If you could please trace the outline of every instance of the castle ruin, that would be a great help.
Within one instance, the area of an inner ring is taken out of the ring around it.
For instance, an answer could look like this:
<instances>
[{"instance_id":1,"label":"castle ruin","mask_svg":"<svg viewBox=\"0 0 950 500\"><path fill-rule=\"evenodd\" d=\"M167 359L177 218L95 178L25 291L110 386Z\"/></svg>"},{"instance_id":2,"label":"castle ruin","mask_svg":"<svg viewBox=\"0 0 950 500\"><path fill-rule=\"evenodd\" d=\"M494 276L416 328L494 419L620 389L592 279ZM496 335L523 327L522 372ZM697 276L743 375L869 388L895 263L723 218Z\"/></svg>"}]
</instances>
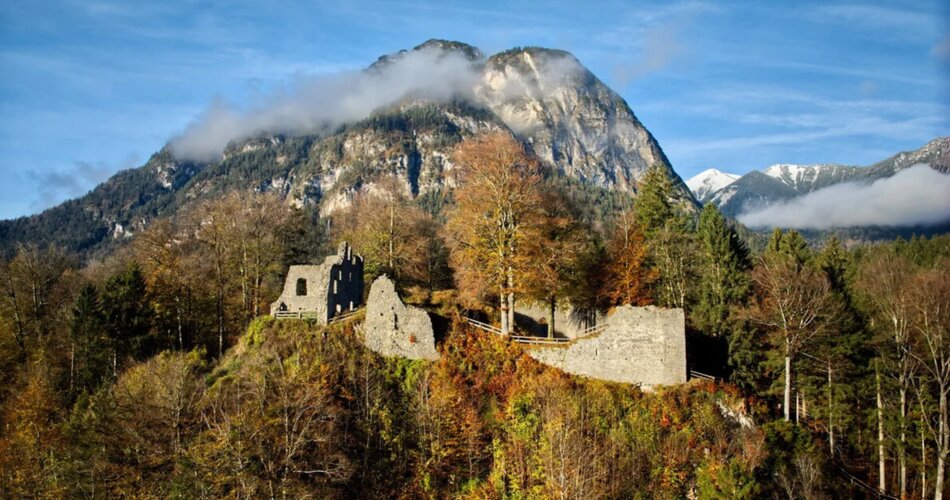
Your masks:
<instances>
[{"instance_id":1,"label":"castle ruin","mask_svg":"<svg viewBox=\"0 0 950 500\"><path fill-rule=\"evenodd\" d=\"M396 291L394 283L386 276L382 275L375 280L371 287L367 303L366 317L362 327L365 345L370 349L385 356L393 356L413 359L436 360L440 358L436 347L432 321L425 309L404 304Z\"/></svg>"},{"instance_id":2,"label":"castle ruin","mask_svg":"<svg viewBox=\"0 0 950 500\"><path fill-rule=\"evenodd\" d=\"M685 330L685 318L683 309L665 309L652 306L640 307L625 305L618 308L608 317L603 331L586 338L579 339L567 346L539 347L530 350L529 355L540 362L573 374L609 381L641 385L647 387L685 383L687 379Z\"/></svg>"},{"instance_id":3,"label":"castle ruin","mask_svg":"<svg viewBox=\"0 0 950 500\"><path fill-rule=\"evenodd\" d=\"M361 256L353 254L352 248L345 242L339 246L337 254L328 256L322 265L293 265L289 268L282 293L271 306L271 315L278 318L314 318L321 324L326 324L335 316L356 309L362 305L364 282L363 274L364 262Z\"/></svg>"}]
</instances>

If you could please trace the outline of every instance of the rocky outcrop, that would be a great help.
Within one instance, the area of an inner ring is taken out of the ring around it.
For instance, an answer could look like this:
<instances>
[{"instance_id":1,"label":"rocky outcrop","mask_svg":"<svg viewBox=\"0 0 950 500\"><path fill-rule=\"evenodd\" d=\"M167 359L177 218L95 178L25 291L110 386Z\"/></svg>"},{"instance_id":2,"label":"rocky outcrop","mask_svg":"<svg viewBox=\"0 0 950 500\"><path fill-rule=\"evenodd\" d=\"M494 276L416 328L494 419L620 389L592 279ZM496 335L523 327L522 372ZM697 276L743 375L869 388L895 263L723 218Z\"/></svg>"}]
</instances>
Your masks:
<instances>
[{"instance_id":1,"label":"rocky outcrop","mask_svg":"<svg viewBox=\"0 0 950 500\"><path fill-rule=\"evenodd\" d=\"M607 319L608 325L604 331L598 335L577 340L566 347L545 347L532 349L529 353L536 360L570 373L608 381L634 384L650 387L658 385L672 385L686 382L685 316L682 309L662 309L651 306L635 307L627 305L617 308Z\"/></svg>"},{"instance_id":2,"label":"rocky outcrop","mask_svg":"<svg viewBox=\"0 0 950 500\"><path fill-rule=\"evenodd\" d=\"M427 312L420 308L405 305L401 300L392 281L384 275L376 279L372 284L367 302L366 317L362 327L365 345L370 349L385 356L394 356L412 359L436 360L440 357L435 345L435 340L432 322Z\"/></svg>"}]
</instances>

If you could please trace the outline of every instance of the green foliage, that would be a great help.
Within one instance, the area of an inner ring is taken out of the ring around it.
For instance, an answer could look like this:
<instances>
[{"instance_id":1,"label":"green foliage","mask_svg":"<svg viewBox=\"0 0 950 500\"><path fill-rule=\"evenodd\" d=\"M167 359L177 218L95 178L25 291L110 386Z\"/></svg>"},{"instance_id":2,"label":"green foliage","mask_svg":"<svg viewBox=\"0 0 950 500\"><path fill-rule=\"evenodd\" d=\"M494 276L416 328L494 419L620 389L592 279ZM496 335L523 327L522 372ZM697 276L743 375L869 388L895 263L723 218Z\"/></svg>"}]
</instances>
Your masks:
<instances>
[{"instance_id":1,"label":"green foliage","mask_svg":"<svg viewBox=\"0 0 950 500\"><path fill-rule=\"evenodd\" d=\"M651 238L676 215L671 201L673 193L673 185L666 168L662 165L656 164L651 166L637 187L637 196L635 204L636 219L646 235Z\"/></svg>"},{"instance_id":2,"label":"green foliage","mask_svg":"<svg viewBox=\"0 0 950 500\"><path fill-rule=\"evenodd\" d=\"M698 328L714 336L725 335L730 329L729 318L731 309L742 303L749 291L750 285L746 272L750 267L747 249L734 230L728 226L725 219L713 204L707 204L701 212L698 227L698 236L702 253L700 269L700 291L696 306L692 309L691 319Z\"/></svg>"},{"instance_id":3,"label":"green foliage","mask_svg":"<svg viewBox=\"0 0 950 500\"><path fill-rule=\"evenodd\" d=\"M101 296L102 306L106 328L116 354L120 358L130 356L136 359L142 359L152 354L155 348L154 339L149 337L153 315L148 297L145 279L141 268L134 261L124 270L113 276L105 283Z\"/></svg>"}]
</instances>

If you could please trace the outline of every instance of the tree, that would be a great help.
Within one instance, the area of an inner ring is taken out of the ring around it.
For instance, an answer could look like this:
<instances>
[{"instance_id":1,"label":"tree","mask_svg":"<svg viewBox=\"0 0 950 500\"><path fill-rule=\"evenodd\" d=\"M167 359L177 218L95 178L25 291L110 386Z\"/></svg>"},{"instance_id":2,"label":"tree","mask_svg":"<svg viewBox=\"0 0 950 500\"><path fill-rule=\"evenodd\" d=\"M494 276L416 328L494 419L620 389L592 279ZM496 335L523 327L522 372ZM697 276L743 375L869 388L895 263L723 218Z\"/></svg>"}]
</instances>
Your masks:
<instances>
[{"instance_id":1,"label":"tree","mask_svg":"<svg viewBox=\"0 0 950 500\"><path fill-rule=\"evenodd\" d=\"M105 325L112 345L113 355L113 375L117 372L118 360L128 357L135 359L143 359L153 353L155 348L151 338L152 312L151 305L148 299L145 278L139 265L133 262L126 269L111 277L106 283L101 294Z\"/></svg>"},{"instance_id":2,"label":"tree","mask_svg":"<svg viewBox=\"0 0 950 500\"><path fill-rule=\"evenodd\" d=\"M538 164L512 136L502 133L491 133L467 140L459 145L452 156L461 169L459 184L456 194L456 207L447 224L452 263L460 289L471 295L483 295L494 289L497 293L503 334L508 335L514 325L515 292L522 289L518 279L525 271L530 261L524 245L537 235L540 228L540 214L541 197L539 186L540 177Z\"/></svg>"},{"instance_id":3,"label":"tree","mask_svg":"<svg viewBox=\"0 0 950 500\"><path fill-rule=\"evenodd\" d=\"M650 263L657 272L657 284L654 289L656 299L662 306L686 308L693 285L696 269L696 258L695 239L689 229L691 223L690 218L681 207L673 205L673 184L667 168L660 164L654 164L647 172L639 184L635 206L635 217L646 237L649 250Z\"/></svg>"},{"instance_id":4,"label":"tree","mask_svg":"<svg viewBox=\"0 0 950 500\"><path fill-rule=\"evenodd\" d=\"M31 341L42 342L45 334L51 330L51 322L60 312L68 310L69 295L63 275L71 268L71 261L62 250L56 247L40 248L34 245L22 245L17 248L17 253L11 261L0 268L0 284L3 288L4 305L13 318L13 330L15 338L24 355Z\"/></svg>"},{"instance_id":5,"label":"tree","mask_svg":"<svg viewBox=\"0 0 950 500\"><path fill-rule=\"evenodd\" d=\"M917 366L914 359L909 356L909 346L913 307L910 280L915 271L905 259L885 250L869 259L862 267L858 281L858 287L865 301L871 305L871 326L878 334L877 343L878 356L886 372L891 374L897 385L898 393L898 470L899 487L902 493L906 492L907 465L906 459L908 396Z\"/></svg>"},{"instance_id":6,"label":"tree","mask_svg":"<svg viewBox=\"0 0 950 500\"><path fill-rule=\"evenodd\" d=\"M168 346L176 345L179 350L186 350L186 345L196 341L197 327L196 311L199 300L198 294L204 277L192 270L189 265L189 257L194 251L194 243L182 229L178 221L166 218L153 221L151 225L135 237L132 244L132 252L134 260L141 263L155 312L155 325L157 333L166 335Z\"/></svg>"},{"instance_id":7,"label":"tree","mask_svg":"<svg viewBox=\"0 0 950 500\"><path fill-rule=\"evenodd\" d=\"M548 337L553 338L555 330L555 314L558 301L568 300L573 297L576 288L582 285L584 266L590 245L573 207L565 196L556 189L546 189L542 197L542 219L538 237L528 241L526 245L529 256L529 267L525 278L527 295L536 301L548 304L547 333Z\"/></svg>"},{"instance_id":8,"label":"tree","mask_svg":"<svg viewBox=\"0 0 950 500\"><path fill-rule=\"evenodd\" d=\"M695 236L689 229L689 218L684 214L678 214L654 232L648 242L650 253L650 261L658 273L657 285L654 290L657 301L661 306L690 309L697 279L697 257L699 253Z\"/></svg>"},{"instance_id":9,"label":"tree","mask_svg":"<svg viewBox=\"0 0 950 500\"><path fill-rule=\"evenodd\" d=\"M402 185L396 176L384 177L373 190L361 193L355 197L350 207L335 218L339 234L336 240L351 242L354 248L365 260L365 271L368 283L383 273L392 277L397 284L403 287L414 284L432 287L443 282L447 273L443 244L436 231L437 226L433 218L411 202L406 194L407 188Z\"/></svg>"},{"instance_id":10,"label":"tree","mask_svg":"<svg viewBox=\"0 0 950 500\"><path fill-rule=\"evenodd\" d=\"M603 267L601 292L607 304L613 306L626 304L643 305L651 303L651 286L656 279L657 273L647 265L648 249L641 227L627 210L622 209L613 224L613 229L607 245L607 259Z\"/></svg>"},{"instance_id":11,"label":"tree","mask_svg":"<svg viewBox=\"0 0 950 500\"><path fill-rule=\"evenodd\" d=\"M950 261L946 261L936 269L922 272L915 278L911 287L910 298L913 305L913 318L911 331L910 353L928 375L938 403L936 415L926 421L936 443L937 465L935 476L935 500L941 499L943 495L946 464L947 458L950 453L950 411L948 411L948 397L950 397Z\"/></svg>"},{"instance_id":12,"label":"tree","mask_svg":"<svg viewBox=\"0 0 950 500\"><path fill-rule=\"evenodd\" d=\"M637 195L635 207L636 220L648 238L652 237L655 233L665 226L667 222L675 216L674 208L671 202L673 191L673 185L666 168L661 164L655 164L649 168L637 187Z\"/></svg>"},{"instance_id":13,"label":"tree","mask_svg":"<svg viewBox=\"0 0 950 500\"><path fill-rule=\"evenodd\" d=\"M698 302L692 309L691 320L702 330L713 336L722 336L729 330L728 319L732 308L742 303L749 291L749 281L746 271L749 267L748 250L735 231L727 224L725 219L716 207L711 203L704 206L699 218L698 235L702 258L701 260Z\"/></svg>"},{"instance_id":14,"label":"tree","mask_svg":"<svg viewBox=\"0 0 950 500\"><path fill-rule=\"evenodd\" d=\"M827 279L810 267L797 265L796 261L787 255L775 254L766 254L753 271L752 279L756 289L755 297L747 311L748 317L764 327L772 334L772 343L784 361L784 383L783 414L786 421L790 419L792 383L792 365L797 354L814 340L831 332L837 318L836 305Z\"/></svg>"},{"instance_id":15,"label":"tree","mask_svg":"<svg viewBox=\"0 0 950 500\"><path fill-rule=\"evenodd\" d=\"M82 391L91 392L96 390L102 380L109 374L108 365L108 340L105 316L99 301L97 289L91 284L83 287L76 299L72 312L73 319L70 330L70 347L69 392L71 397Z\"/></svg>"}]
</instances>

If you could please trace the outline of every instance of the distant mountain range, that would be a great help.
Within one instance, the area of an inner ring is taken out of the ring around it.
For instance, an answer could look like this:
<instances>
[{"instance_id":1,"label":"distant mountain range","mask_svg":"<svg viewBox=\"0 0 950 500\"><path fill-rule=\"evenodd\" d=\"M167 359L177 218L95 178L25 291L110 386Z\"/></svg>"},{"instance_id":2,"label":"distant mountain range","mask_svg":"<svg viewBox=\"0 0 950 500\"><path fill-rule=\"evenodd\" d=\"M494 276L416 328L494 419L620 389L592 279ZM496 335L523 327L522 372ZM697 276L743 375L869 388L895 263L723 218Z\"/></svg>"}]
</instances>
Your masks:
<instances>
[{"instance_id":1,"label":"distant mountain range","mask_svg":"<svg viewBox=\"0 0 950 500\"><path fill-rule=\"evenodd\" d=\"M726 216L737 217L744 212L793 198L844 182L868 182L889 177L914 165L925 164L938 171L945 173L950 172L950 137L941 137L931 141L916 151L903 152L866 167L832 164L799 165L779 164L771 166L761 171L755 170L741 176L709 168L686 181L696 198L702 203L714 203Z\"/></svg>"},{"instance_id":2,"label":"distant mountain range","mask_svg":"<svg viewBox=\"0 0 950 500\"><path fill-rule=\"evenodd\" d=\"M217 159L203 161L176 156L174 142L153 155L143 166L116 174L89 193L32 216L0 222L0 249L8 254L17 243L55 244L83 254L93 253L144 228L155 218L174 214L192 202L235 189L275 192L291 205L313 207L326 214L347 205L357 192L371 189L382 175L395 175L404 185L407 193L424 204L439 205L453 185L451 150L463 139L485 131L499 130L517 137L557 174L595 190L620 190L635 194L637 183L652 164L665 167L674 180L678 200L691 208L696 205L687 187L675 173L660 146L623 99L565 51L539 48L516 48L486 57L476 48L459 42L431 39L413 49L383 56L362 73L367 78L383 78L415 54L428 54L427 61L460 60L472 75L472 84L457 95L435 99L408 91L405 95L359 119L331 128L324 126L301 131L262 130L250 138L232 141Z\"/></svg>"}]
</instances>

